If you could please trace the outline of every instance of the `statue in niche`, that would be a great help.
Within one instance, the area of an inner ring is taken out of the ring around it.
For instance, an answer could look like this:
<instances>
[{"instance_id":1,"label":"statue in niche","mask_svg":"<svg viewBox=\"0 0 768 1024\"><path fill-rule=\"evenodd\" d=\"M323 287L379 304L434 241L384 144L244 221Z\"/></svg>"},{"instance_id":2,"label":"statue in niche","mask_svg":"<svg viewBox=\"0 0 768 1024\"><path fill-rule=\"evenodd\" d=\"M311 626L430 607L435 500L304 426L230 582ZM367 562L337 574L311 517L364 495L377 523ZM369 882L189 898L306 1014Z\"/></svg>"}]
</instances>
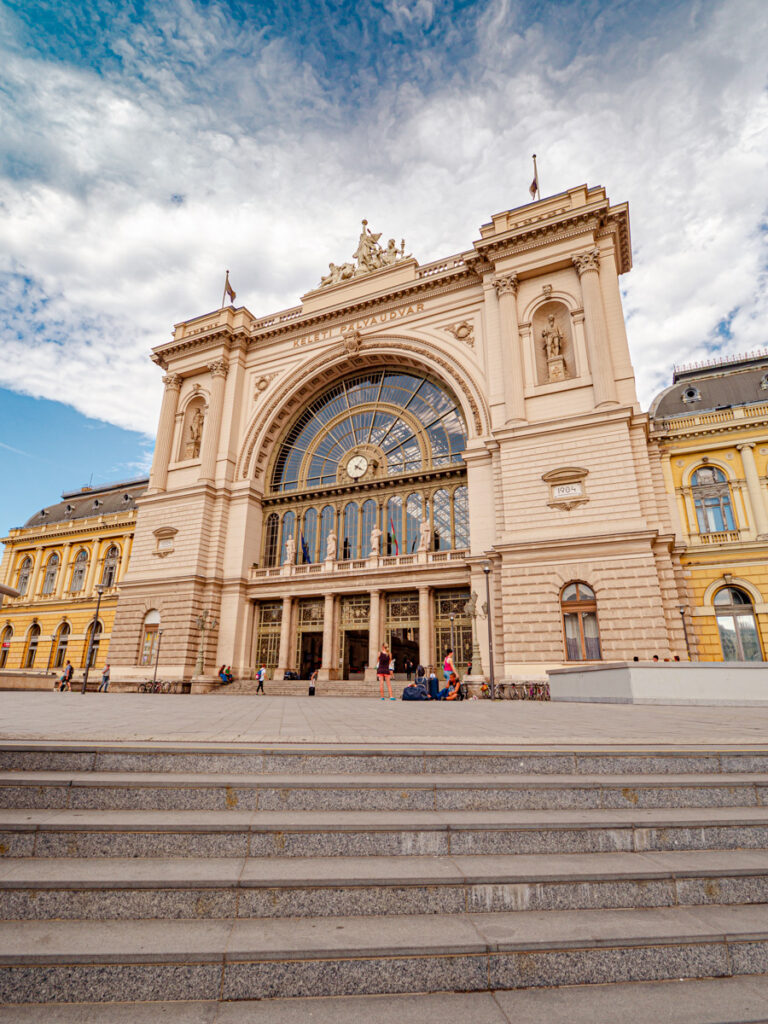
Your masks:
<instances>
[{"instance_id":1,"label":"statue in niche","mask_svg":"<svg viewBox=\"0 0 768 1024\"><path fill-rule=\"evenodd\" d=\"M371 532L370 539L370 557L377 557L380 553L382 531L378 526L374 526Z\"/></svg>"},{"instance_id":2,"label":"statue in niche","mask_svg":"<svg viewBox=\"0 0 768 1024\"><path fill-rule=\"evenodd\" d=\"M541 331L545 353L547 358L548 378L549 382L557 382L567 379L568 375L563 354L564 336L558 325L554 314L550 313L547 318L547 327Z\"/></svg>"},{"instance_id":3,"label":"statue in niche","mask_svg":"<svg viewBox=\"0 0 768 1024\"><path fill-rule=\"evenodd\" d=\"M424 552L428 551L430 547L431 529L428 521L425 520L421 522L419 530L420 536L419 542L417 550L420 552Z\"/></svg>"},{"instance_id":4,"label":"statue in niche","mask_svg":"<svg viewBox=\"0 0 768 1024\"><path fill-rule=\"evenodd\" d=\"M288 538L286 545L286 558L285 560L286 564L294 564L296 559L296 542L293 536Z\"/></svg>"},{"instance_id":5,"label":"statue in niche","mask_svg":"<svg viewBox=\"0 0 768 1024\"><path fill-rule=\"evenodd\" d=\"M332 530L327 539L326 549L325 560L335 560L337 552L337 534Z\"/></svg>"},{"instance_id":6,"label":"statue in niche","mask_svg":"<svg viewBox=\"0 0 768 1024\"><path fill-rule=\"evenodd\" d=\"M194 412L189 427L189 438L185 447L185 457L189 459L200 457L202 432L205 418L202 409L198 406Z\"/></svg>"}]
</instances>

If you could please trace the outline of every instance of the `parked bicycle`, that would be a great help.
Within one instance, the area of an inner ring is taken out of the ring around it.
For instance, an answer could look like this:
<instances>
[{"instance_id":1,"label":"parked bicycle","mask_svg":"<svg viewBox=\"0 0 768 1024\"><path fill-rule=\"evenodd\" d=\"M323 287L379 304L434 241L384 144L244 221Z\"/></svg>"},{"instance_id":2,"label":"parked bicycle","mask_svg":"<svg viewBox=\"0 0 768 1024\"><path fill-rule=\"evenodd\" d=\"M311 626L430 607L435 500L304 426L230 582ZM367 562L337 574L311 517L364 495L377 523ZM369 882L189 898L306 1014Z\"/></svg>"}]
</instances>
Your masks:
<instances>
[{"instance_id":1,"label":"parked bicycle","mask_svg":"<svg viewBox=\"0 0 768 1024\"><path fill-rule=\"evenodd\" d=\"M157 680L153 682L149 681L140 683L137 689L139 693L173 693L178 692L178 683L167 681Z\"/></svg>"}]
</instances>

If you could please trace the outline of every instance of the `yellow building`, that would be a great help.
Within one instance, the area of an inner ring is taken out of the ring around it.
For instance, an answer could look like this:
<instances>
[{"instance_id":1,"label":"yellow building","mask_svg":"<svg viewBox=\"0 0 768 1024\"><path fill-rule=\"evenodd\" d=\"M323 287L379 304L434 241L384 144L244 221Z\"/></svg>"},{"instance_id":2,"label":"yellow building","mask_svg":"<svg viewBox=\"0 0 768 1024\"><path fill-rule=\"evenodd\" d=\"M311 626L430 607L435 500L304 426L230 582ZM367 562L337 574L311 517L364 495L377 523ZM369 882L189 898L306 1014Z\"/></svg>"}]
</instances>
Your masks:
<instances>
[{"instance_id":1,"label":"yellow building","mask_svg":"<svg viewBox=\"0 0 768 1024\"><path fill-rule=\"evenodd\" d=\"M19 591L19 597L6 597L0 613L0 688L50 686L49 672L60 674L68 659L73 665L76 680L82 679L90 646L90 665L98 669L106 663L120 582L128 565L135 526L137 497L146 489L147 479L142 479L64 493L61 501L36 513L20 528L11 530L3 542L5 547L0 569L0 582ZM96 618L99 588L102 592Z\"/></svg>"},{"instance_id":2,"label":"yellow building","mask_svg":"<svg viewBox=\"0 0 768 1024\"><path fill-rule=\"evenodd\" d=\"M650 439L661 458L667 490L672 501L679 548L691 605L686 614L692 657L705 661L765 660L768 649L768 496L765 489L768 460L768 351L759 355L676 369L672 385L655 398L650 411Z\"/></svg>"}]
</instances>

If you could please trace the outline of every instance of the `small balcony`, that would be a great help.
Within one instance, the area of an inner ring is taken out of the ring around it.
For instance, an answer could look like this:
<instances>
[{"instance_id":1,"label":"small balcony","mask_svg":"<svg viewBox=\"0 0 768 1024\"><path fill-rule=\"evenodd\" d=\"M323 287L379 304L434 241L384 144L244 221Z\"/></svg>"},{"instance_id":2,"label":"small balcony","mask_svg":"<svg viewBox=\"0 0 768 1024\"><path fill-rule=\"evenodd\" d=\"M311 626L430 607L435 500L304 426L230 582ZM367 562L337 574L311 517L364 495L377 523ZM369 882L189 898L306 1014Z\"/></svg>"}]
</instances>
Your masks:
<instances>
[{"instance_id":1,"label":"small balcony","mask_svg":"<svg viewBox=\"0 0 768 1024\"><path fill-rule=\"evenodd\" d=\"M257 582L280 578L322 577L327 579L351 574L368 573L401 568L415 568L442 565L456 565L464 562L469 553L467 548L447 551L421 552L404 555L373 556L365 559L343 560L326 560L322 562L296 565L286 564L278 567L262 568L254 566L250 573L250 582Z\"/></svg>"}]
</instances>

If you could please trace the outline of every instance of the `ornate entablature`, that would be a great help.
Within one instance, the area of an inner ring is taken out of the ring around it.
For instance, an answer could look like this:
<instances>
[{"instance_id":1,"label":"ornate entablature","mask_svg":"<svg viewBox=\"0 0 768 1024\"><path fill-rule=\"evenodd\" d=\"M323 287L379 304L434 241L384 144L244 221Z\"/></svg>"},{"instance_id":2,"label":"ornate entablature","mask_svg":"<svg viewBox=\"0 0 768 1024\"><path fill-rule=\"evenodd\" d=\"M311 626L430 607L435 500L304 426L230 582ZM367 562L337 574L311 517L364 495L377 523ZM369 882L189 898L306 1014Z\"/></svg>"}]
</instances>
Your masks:
<instances>
[{"instance_id":1,"label":"ornate entablature","mask_svg":"<svg viewBox=\"0 0 768 1024\"><path fill-rule=\"evenodd\" d=\"M347 261L341 264L329 263L329 273L321 278L318 288L323 288L359 277L393 265L410 257L405 255L405 243L403 239L398 249L395 239L389 239L386 249L379 244L381 233L373 233L368 226L368 221L364 218L357 248L352 257L354 262Z\"/></svg>"}]
</instances>

